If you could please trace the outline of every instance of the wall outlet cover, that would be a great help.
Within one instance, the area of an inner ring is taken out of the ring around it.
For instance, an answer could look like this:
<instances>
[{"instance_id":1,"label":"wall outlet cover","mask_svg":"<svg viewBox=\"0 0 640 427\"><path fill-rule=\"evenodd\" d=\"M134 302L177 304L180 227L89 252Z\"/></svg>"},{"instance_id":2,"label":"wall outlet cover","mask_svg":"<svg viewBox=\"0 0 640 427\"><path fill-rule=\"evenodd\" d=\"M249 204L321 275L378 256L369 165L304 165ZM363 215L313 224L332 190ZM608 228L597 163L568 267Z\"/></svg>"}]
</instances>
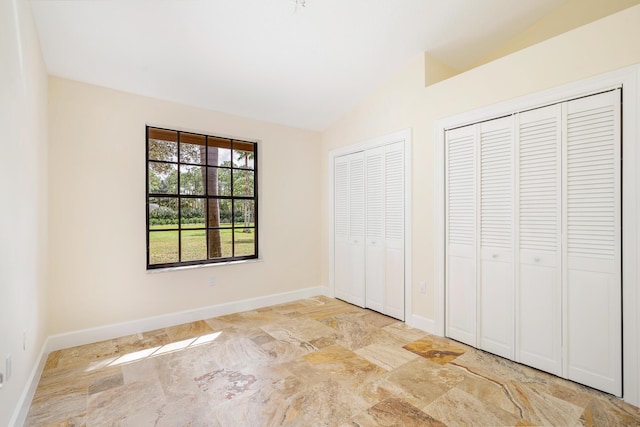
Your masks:
<instances>
[{"instance_id":1,"label":"wall outlet cover","mask_svg":"<svg viewBox=\"0 0 640 427\"><path fill-rule=\"evenodd\" d=\"M6 356L5 375L5 381L9 381L10 378L12 374L12 359L10 354Z\"/></svg>"},{"instance_id":2,"label":"wall outlet cover","mask_svg":"<svg viewBox=\"0 0 640 427\"><path fill-rule=\"evenodd\" d=\"M419 290L421 294L425 294L426 292L426 282L423 280L419 282Z\"/></svg>"}]
</instances>

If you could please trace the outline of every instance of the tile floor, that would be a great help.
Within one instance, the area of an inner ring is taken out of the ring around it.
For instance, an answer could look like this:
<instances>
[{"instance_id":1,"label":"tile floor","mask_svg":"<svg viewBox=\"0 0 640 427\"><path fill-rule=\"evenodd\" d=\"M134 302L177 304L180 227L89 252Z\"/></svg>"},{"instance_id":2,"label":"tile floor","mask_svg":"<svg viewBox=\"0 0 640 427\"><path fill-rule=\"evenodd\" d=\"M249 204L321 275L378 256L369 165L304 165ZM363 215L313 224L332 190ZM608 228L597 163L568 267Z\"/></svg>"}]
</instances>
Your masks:
<instances>
[{"instance_id":1,"label":"tile floor","mask_svg":"<svg viewBox=\"0 0 640 427\"><path fill-rule=\"evenodd\" d=\"M592 426L640 425L640 410L613 397L443 338L432 336L385 316L325 297L316 297L291 303L215 318L58 351L50 354L31 406L26 426L91 426L356 426L531 425Z\"/></svg>"}]
</instances>

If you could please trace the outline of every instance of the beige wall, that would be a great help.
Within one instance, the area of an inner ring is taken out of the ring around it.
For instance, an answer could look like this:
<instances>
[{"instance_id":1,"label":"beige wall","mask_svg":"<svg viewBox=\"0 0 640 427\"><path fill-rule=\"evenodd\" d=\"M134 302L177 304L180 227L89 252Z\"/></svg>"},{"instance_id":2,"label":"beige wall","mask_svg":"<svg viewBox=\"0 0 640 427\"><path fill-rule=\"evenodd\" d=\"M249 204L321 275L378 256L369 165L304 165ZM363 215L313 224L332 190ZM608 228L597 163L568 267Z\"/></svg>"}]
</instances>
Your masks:
<instances>
[{"instance_id":1,"label":"beige wall","mask_svg":"<svg viewBox=\"0 0 640 427\"><path fill-rule=\"evenodd\" d=\"M55 334L306 288L320 285L319 257L320 253L320 172L319 168L320 134L157 100L59 78L51 77L49 81L50 110L50 299L49 334ZM242 264L150 273L146 272L145 198L145 124L259 140L260 241L261 261ZM215 276L216 286L209 287L209 276Z\"/></svg>"},{"instance_id":2,"label":"beige wall","mask_svg":"<svg viewBox=\"0 0 640 427\"><path fill-rule=\"evenodd\" d=\"M5 162L0 170L4 201L0 214L0 277L2 307L0 311L0 373L4 371L4 356L13 355L13 377L0 392L0 425L8 425L46 336L244 299L328 284L328 150L408 128L413 131L413 296L414 314L433 319L434 197L434 122L439 119L640 62L640 5L628 9L425 88L425 57L422 53L351 112L321 134L151 99L53 77L48 82L27 0L9 0L0 3L0 102L0 148ZM156 273L145 272L145 201L144 128L148 124L260 140L261 262ZM563 9L495 51L498 57L552 35ZM571 22L582 25L606 2L589 0L593 4ZM622 8L639 1L616 0L605 7ZM420 279L428 282L427 295L416 293ZM215 287L207 285L211 276L217 278ZM22 348L26 331L26 351Z\"/></svg>"},{"instance_id":3,"label":"beige wall","mask_svg":"<svg viewBox=\"0 0 640 427\"><path fill-rule=\"evenodd\" d=\"M2 163L0 170L0 181L2 188L0 219L0 371L5 375L5 358L11 354L13 364L11 377L0 391L0 426L8 425L42 348L46 335L46 308L47 184L47 78L28 1L20 0L0 1L0 156ZM23 332L27 338L23 348Z\"/></svg>"},{"instance_id":4,"label":"beige wall","mask_svg":"<svg viewBox=\"0 0 640 427\"><path fill-rule=\"evenodd\" d=\"M449 78L460 73L461 72L438 60L427 53L424 53L424 85L428 86Z\"/></svg>"},{"instance_id":5,"label":"beige wall","mask_svg":"<svg viewBox=\"0 0 640 427\"><path fill-rule=\"evenodd\" d=\"M420 55L403 70L325 132L322 139L323 173L323 210L328 212L328 168L326 161L330 149L359 142L410 127L413 132L412 195L413 241L412 302L414 314L430 319L434 318L434 185L434 125L437 120L450 116L631 65L640 63L640 51L636 41L640 39L640 6L635 6L610 16L425 88L424 83L424 55ZM328 283L328 224L325 218L323 222L323 248L325 248L322 267L323 283ZM427 284L427 295L417 293L419 280L425 280Z\"/></svg>"},{"instance_id":6,"label":"beige wall","mask_svg":"<svg viewBox=\"0 0 640 427\"><path fill-rule=\"evenodd\" d=\"M495 49L475 64L479 65L494 60L573 29L640 3L640 0L568 0L559 7L543 17L514 37Z\"/></svg>"}]
</instances>

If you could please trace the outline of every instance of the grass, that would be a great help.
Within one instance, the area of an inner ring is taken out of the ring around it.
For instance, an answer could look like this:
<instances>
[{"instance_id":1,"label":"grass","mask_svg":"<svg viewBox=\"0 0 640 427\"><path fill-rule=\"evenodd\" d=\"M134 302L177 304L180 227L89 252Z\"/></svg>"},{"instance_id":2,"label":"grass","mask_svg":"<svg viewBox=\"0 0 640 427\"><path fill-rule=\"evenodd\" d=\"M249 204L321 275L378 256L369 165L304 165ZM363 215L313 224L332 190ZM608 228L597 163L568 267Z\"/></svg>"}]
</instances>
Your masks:
<instances>
[{"instance_id":1,"label":"grass","mask_svg":"<svg viewBox=\"0 0 640 427\"><path fill-rule=\"evenodd\" d=\"M178 240L179 232L175 231L159 231L151 232L149 236L150 264L157 264L178 262ZM232 237L232 229L220 229L222 257L232 257L232 239L235 239L235 256L254 255L255 228L249 233L244 233L242 228L236 228ZM206 235L206 230L191 230L183 228L181 233L182 261L202 260L207 258ZM177 228L177 226L151 226L149 230L160 230L169 228ZM204 224L189 224L188 227L204 227Z\"/></svg>"}]
</instances>

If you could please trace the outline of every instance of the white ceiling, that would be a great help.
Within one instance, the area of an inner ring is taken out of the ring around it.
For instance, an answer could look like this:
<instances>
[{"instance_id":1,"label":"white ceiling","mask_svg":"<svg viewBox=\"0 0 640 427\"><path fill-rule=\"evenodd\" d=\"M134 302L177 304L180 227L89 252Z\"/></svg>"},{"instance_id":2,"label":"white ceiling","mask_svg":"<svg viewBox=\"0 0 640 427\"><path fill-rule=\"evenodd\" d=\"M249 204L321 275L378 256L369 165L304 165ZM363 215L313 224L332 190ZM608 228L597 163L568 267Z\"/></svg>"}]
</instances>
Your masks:
<instances>
[{"instance_id":1,"label":"white ceiling","mask_svg":"<svg viewBox=\"0 0 640 427\"><path fill-rule=\"evenodd\" d=\"M134 93L306 129L322 131L418 54L424 51L458 69L464 69L550 11L565 0L306 0L306 7L298 6L293 0L31 0L32 7L47 67L50 74Z\"/></svg>"}]
</instances>

